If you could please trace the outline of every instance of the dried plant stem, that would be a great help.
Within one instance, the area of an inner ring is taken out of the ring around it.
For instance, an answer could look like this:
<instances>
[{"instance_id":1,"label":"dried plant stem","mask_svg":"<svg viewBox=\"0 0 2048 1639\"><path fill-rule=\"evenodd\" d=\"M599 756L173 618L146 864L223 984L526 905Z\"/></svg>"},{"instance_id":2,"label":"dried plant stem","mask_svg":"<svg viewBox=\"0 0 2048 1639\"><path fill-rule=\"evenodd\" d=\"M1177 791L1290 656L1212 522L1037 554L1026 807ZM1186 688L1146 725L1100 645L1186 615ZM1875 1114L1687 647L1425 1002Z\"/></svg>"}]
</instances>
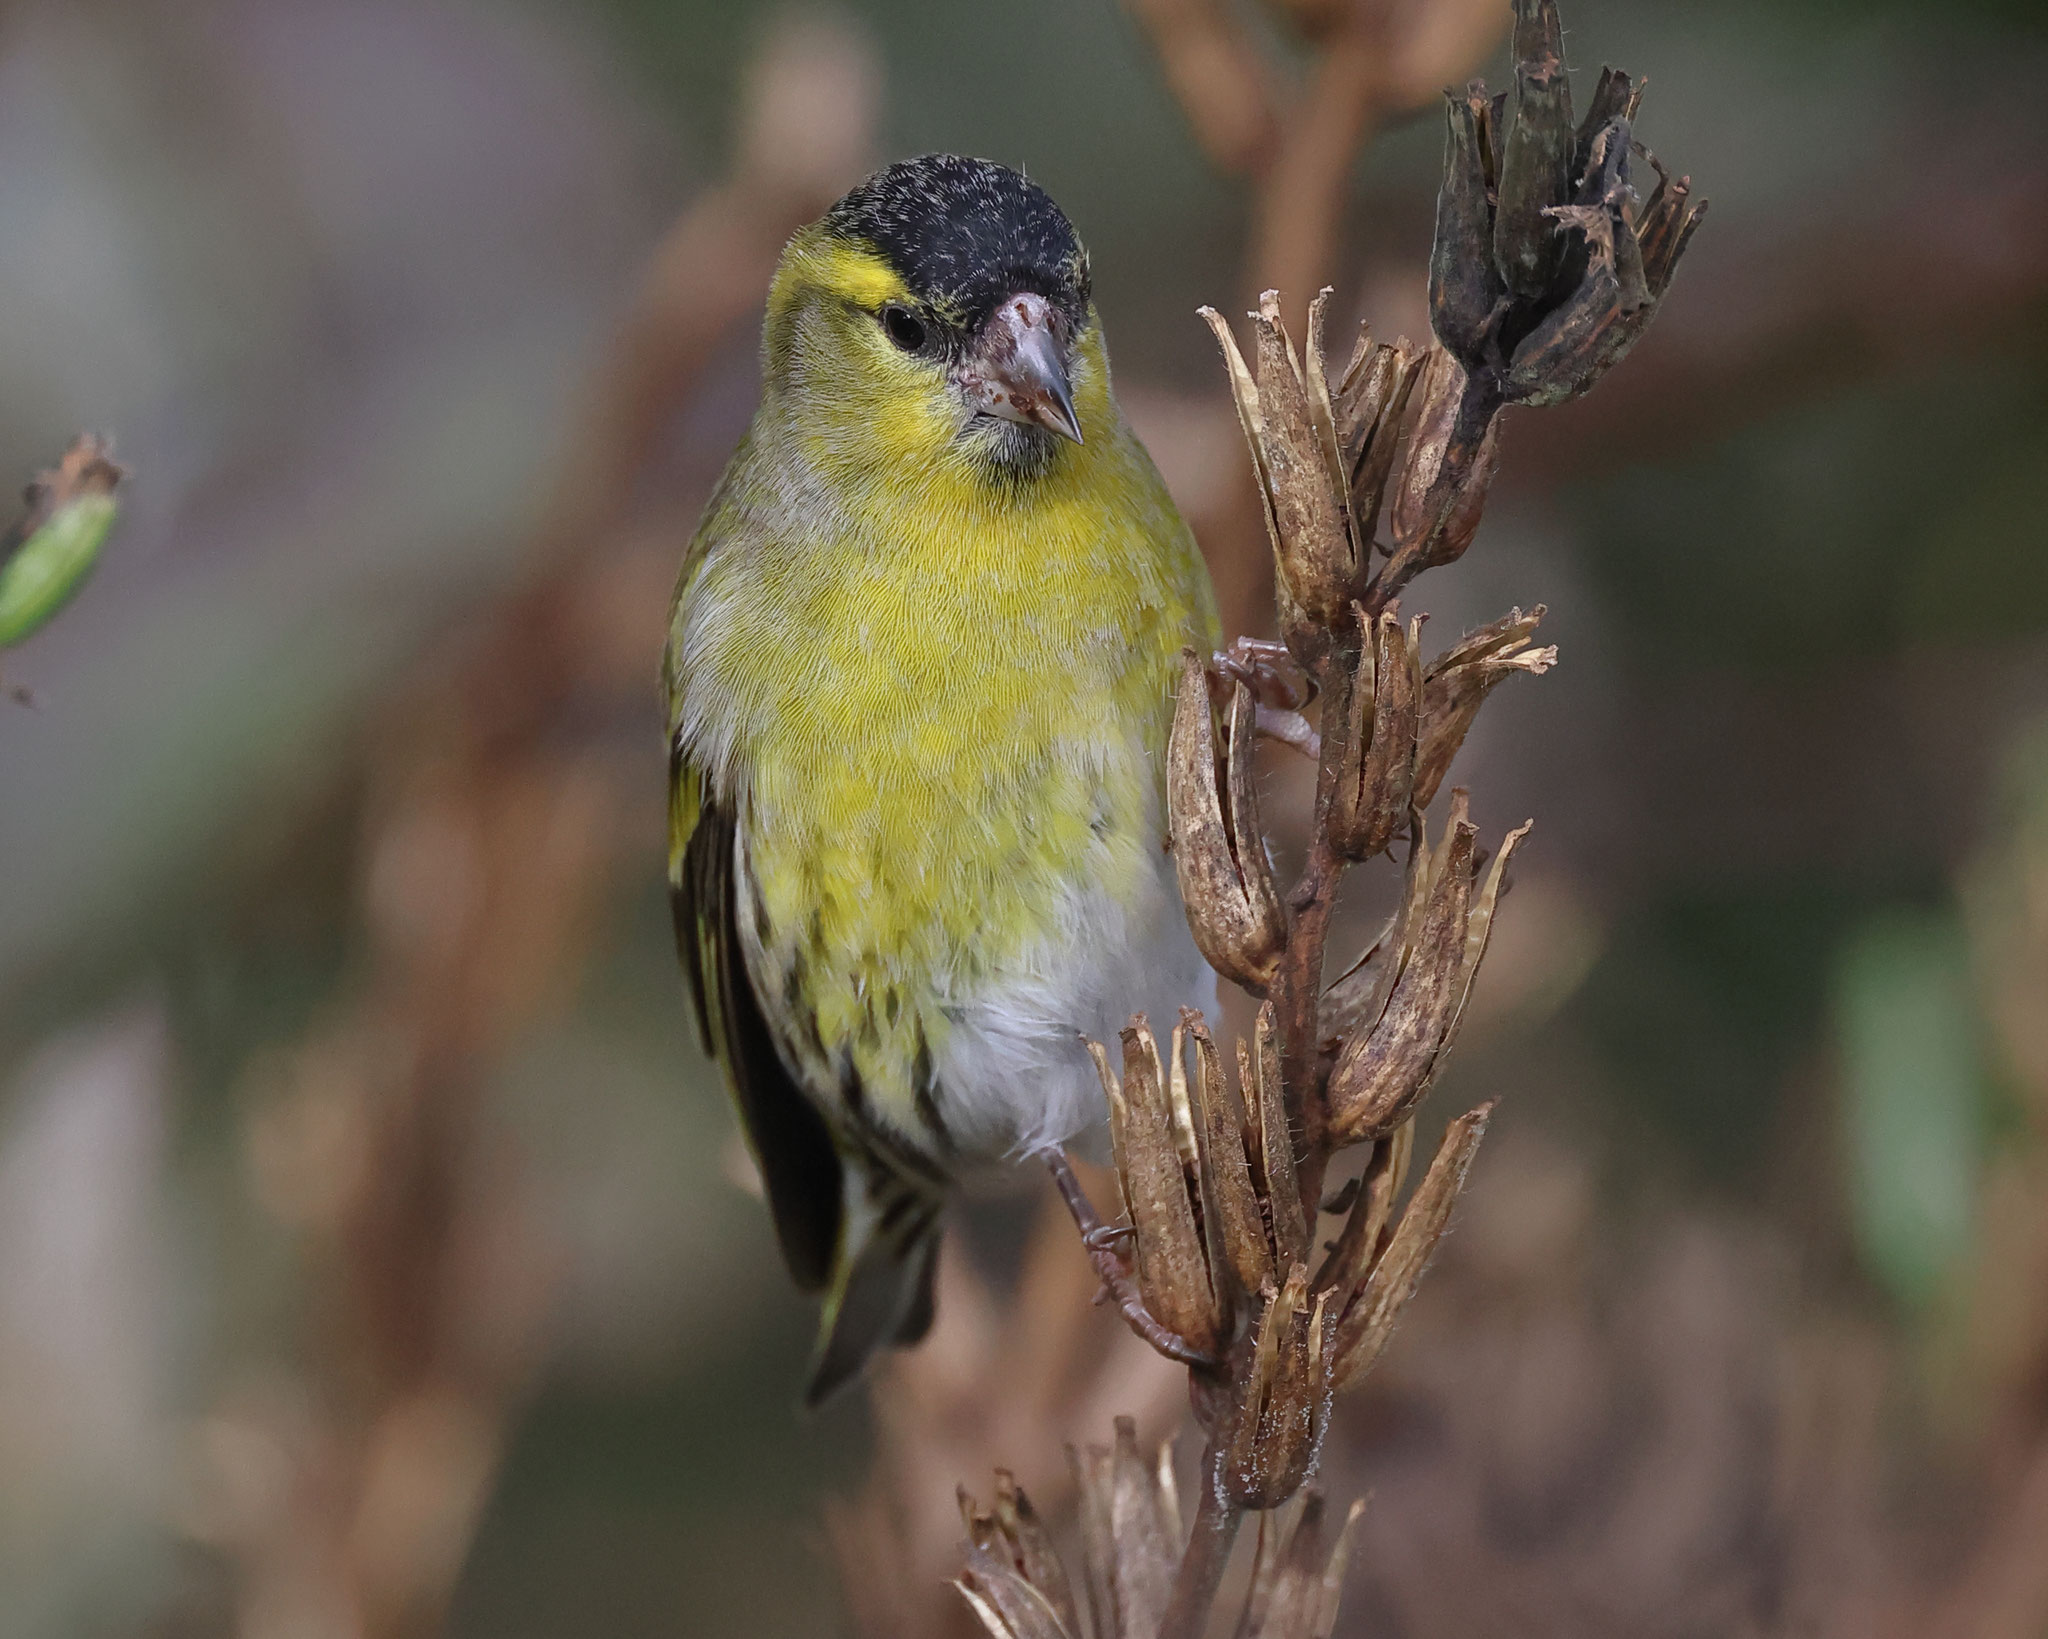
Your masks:
<instances>
[{"instance_id":1,"label":"dried plant stem","mask_svg":"<svg viewBox=\"0 0 2048 1639\"><path fill-rule=\"evenodd\" d=\"M1310 1095L1321 1080L1319 1016L1328 930L1336 889L1345 868L1331 838L1328 816L1339 774L1348 753L1352 694L1361 640L1355 632L1335 644L1320 670L1323 705L1320 758L1309 848L1303 869L1289 897L1290 934L1272 994L1281 1039L1283 1084L1289 1099L1288 1115L1298 1143L1301 1200L1318 1201L1327 1158L1324 1137L1325 1113L1321 1099Z\"/></svg>"},{"instance_id":2,"label":"dried plant stem","mask_svg":"<svg viewBox=\"0 0 2048 1639\"><path fill-rule=\"evenodd\" d=\"M1145 1480L1121 1428L1089 1528L1097 1639L1201 1639L1244 1513L1281 1508L1315 1475L1335 1395L1372 1370L1448 1226L1493 1106L1452 1121L1425 1176L1403 1202L1418 1109L1455 1038L1524 826L1506 835L1483 870L1467 790L1452 787L1434 840L1425 817L1482 702L1505 676L1547 671L1557 651L1530 643L1543 611L1511 610L1423 665L1420 616L1403 618L1393 600L1420 572L1457 562L1473 540L1495 469L1495 419L1508 404L1559 404L1588 390L1647 325L1700 210L1680 182L1637 213L1625 176L1636 100L1628 76L1605 72L1584 128L1571 121L1555 0L1515 0L1518 99L1497 104L1478 86L1450 103L1448 156L1429 282L1437 349L1360 338L1342 374L1329 368L1326 289L1309 304L1305 344L1297 349L1270 288L1251 317L1251 362L1220 314L1202 310L1221 347L1274 557L1281 647L1241 637L1209 667L1185 653L1165 762L1170 847L1194 942L1214 969L1267 1004L1239 1049L1235 1096L1203 1016L1186 1009L1165 1042L1141 1014L1123 1030L1120 1072L1105 1043L1088 1043L1103 1081L1127 1226L1107 1231L1060 1153L1047 1158L1091 1261L1132 1329L1171 1359L1190 1362L1189 1395L1208 1440L1193 1527L1181 1549L1170 1480ZM1390 12L1368 0L1339 15L1305 0L1297 16L1324 38L1313 90L1268 181L1268 221L1306 237L1262 246L1260 264L1300 292L1323 259L1348 163L1388 82L1381 59ZM1290 658L1321 700L1315 794L1304 865L1282 899L1250 764L1261 708L1292 713L1310 698L1280 662ZM1344 1566L1313 1526L1290 1537L1287 1597L1257 1579L1238 1632L1248 1639L1314 1639L1328 1634ZM1016 1531L1008 1564L984 1551L979 1529L963 1590L997 1639L1051 1639L1059 1584ZM1347 868L1385 859L1408 838L1401 905L1366 955L1326 991L1324 965L1337 894ZM1365 1144L1367 1167L1342 1201L1322 1206L1324 1176L1337 1149ZM1324 1210L1348 1214L1343 1231L1319 1253Z\"/></svg>"},{"instance_id":3,"label":"dried plant stem","mask_svg":"<svg viewBox=\"0 0 2048 1639\"><path fill-rule=\"evenodd\" d=\"M1337 224L1350 171L1375 126L1384 44L1381 30L1361 22L1332 40L1315 67L1299 112L1285 132L1260 191L1251 264L1254 290L1279 289L1300 303L1323 283L1333 263Z\"/></svg>"},{"instance_id":4,"label":"dried plant stem","mask_svg":"<svg viewBox=\"0 0 2048 1639\"><path fill-rule=\"evenodd\" d=\"M1198 1500L1190 1536L1177 1571L1170 1601L1160 1623L1158 1639L1201 1639L1246 1510L1228 1499L1221 1477L1223 1451L1214 1440L1205 1452Z\"/></svg>"}]
</instances>

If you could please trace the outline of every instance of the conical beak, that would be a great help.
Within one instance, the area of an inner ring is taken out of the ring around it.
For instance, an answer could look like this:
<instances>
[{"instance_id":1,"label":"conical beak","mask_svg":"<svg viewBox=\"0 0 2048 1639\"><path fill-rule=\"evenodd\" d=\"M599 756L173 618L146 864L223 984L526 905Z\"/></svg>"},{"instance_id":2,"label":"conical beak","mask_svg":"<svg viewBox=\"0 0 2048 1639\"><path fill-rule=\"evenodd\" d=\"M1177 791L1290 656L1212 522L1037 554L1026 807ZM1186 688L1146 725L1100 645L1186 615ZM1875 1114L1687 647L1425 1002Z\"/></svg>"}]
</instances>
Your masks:
<instances>
[{"instance_id":1,"label":"conical beak","mask_svg":"<svg viewBox=\"0 0 2048 1639\"><path fill-rule=\"evenodd\" d=\"M1045 299L1029 292L1008 297L985 322L977 345L962 375L962 383L979 401L979 412L1019 423L1038 425L1078 444L1084 441L1073 401L1055 313Z\"/></svg>"}]
</instances>

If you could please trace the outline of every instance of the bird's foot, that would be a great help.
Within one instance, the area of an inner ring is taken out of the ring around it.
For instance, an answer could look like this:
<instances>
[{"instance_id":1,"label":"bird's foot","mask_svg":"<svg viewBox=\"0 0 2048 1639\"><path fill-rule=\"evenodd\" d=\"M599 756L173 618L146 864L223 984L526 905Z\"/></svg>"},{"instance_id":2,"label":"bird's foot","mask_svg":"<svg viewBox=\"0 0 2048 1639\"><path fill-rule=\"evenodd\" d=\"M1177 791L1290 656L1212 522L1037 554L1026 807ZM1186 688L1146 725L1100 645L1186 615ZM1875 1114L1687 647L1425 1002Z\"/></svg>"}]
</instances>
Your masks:
<instances>
[{"instance_id":1,"label":"bird's foot","mask_svg":"<svg viewBox=\"0 0 2048 1639\"><path fill-rule=\"evenodd\" d=\"M1320 735L1301 713L1301 708L1312 701L1316 692L1313 680L1281 642L1240 636L1212 655L1211 668L1215 677L1245 686L1254 700L1256 730L1263 736L1283 743L1315 761L1320 759Z\"/></svg>"},{"instance_id":2,"label":"bird's foot","mask_svg":"<svg viewBox=\"0 0 2048 1639\"><path fill-rule=\"evenodd\" d=\"M1316 689L1312 678L1281 641L1238 636L1225 648L1212 653L1211 668L1223 677L1244 684L1257 704L1282 711L1297 711L1314 700Z\"/></svg>"},{"instance_id":3,"label":"bird's foot","mask_svg":"<svg viewBox=\"0 0 2048 1639\"><path fill-rule=\"evenodd\" d=\"M1288 746L1314 762L1319 762L1321 757L1321 741L1317 731L1298 711L1260 706L1255 707L1255 728L1259 734Z\"/></svg>"},{"instance_id":4,"label":"bird's foot","mask_svg":"<svg viewBox=\"0 0 2048 1639\"><path fill-rule=\"evenodd\" d=\"M1119 1248L1136 1234L1131 1226L1106 1224L1096 1212L1063 1149L1054 1148L1044 1157L1055 1183L1080 1233L1081 1241L1102 1284L1103 1296L1114 1303L1132 1329L1158 1352L1181 1363L1196 1366L1215 1366L1214 1358L1171 1331L1150 1314L1132 1276L1131 1265Z\"/></svg>"}]
</instances>

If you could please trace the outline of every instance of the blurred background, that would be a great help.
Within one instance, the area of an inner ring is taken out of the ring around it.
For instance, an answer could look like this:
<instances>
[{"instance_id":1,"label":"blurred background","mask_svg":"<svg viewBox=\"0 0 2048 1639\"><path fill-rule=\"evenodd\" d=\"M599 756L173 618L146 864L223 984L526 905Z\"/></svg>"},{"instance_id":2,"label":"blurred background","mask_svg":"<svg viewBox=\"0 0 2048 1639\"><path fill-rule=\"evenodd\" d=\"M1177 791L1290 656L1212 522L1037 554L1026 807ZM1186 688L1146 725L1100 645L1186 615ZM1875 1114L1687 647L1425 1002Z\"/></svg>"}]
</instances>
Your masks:
<instances>
[{"instance_id":1,"label":"blurred background","mask_svg":"<svg viewBox=\"0 0 2048 1639\"><path fill-rule=\"evenodd\" d=\"M4 665L36 707L0 706L0 1631L33 1637L956 1634L953 1486L1007 1463L1059 1514L1062 1439L1105 1438L1113 1411L1168 1432L1180 1388L1096 1310L1079 1252L1028 1196L964 1214L933 1343L815 1419L795 1410L812 1316L787 1288L675 968L661 874L663 766L654 682L667 591L696 512L753 407L758 303L782 238L880 159L946 147L1029 167L1089 241L1123 401L1205 544L1234 626L1265 632L1264 545L1214 347L1193 308L1334 283L1339 312L1421 338L1443 85L1504 73L1505 0L1129 0L991 7L885 0L803 11L685 0L17 0L0 8L0 473L23 483L81 428L111 433L131 474L125 517L80 601ZM1638 135L1714 204L1648 340L1584 402L1507 419L1504 474L1475 549L1418 588L1437 644L1515 603L1545 602L1561 665L1494 704L1459 767L1487 834L1537 818L1441 1108L1504 1098L1454 1237L1374 1384L1339 1410L1327 1484L1369 1494L1340 1632L1361 1635L2048 1634L2048 141L2048 15L2022 0L1569 1L1572 66L1649 75ZM1273 764L1274 805L1300 807L1299 772Z\"/></svg>"}]
</instances>

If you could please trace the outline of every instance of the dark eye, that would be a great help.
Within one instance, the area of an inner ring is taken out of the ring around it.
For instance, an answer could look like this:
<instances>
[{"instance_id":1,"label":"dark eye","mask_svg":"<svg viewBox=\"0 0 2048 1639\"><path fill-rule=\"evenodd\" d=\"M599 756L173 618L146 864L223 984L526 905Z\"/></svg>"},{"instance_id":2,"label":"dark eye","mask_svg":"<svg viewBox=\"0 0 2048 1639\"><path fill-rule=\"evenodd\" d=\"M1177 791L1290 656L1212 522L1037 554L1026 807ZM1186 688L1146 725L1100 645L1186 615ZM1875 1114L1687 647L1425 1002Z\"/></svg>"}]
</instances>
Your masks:
<instances>
[{"instance_id":1,"label":"dark eye","mask_svg":"<svg viewBox=\"0 0 2048 1639\"><path fill-rule=\"evenodd\" d=\"M898 348L908 352L916 352L924 347L927 337L925 325L914 313L901 305L891 304L881 308L880 321L888 337Z\"/></svg>"}]
</instances>

